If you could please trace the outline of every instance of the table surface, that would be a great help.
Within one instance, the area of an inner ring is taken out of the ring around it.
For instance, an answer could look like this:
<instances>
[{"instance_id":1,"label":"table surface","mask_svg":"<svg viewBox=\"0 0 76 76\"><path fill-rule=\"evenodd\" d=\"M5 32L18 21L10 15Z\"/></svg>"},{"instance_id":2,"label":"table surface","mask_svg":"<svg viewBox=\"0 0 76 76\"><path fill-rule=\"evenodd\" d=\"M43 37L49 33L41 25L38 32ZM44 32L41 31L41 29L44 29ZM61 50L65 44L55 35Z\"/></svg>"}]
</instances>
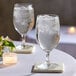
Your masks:
<instances>
[{"instance_id":1,"label":"table surface","mask_svg":"<svg viewBox=\"0 0 76 76\"><path fill-rule=\"evenodd\" d=\"M37 44L33 44L34 47L33 52L32 54L18 54L18 60L17 64L5 67L0 67L0 76L76 76L76 61L73 57L68 54L57 49L53 49L50 53L50 61L53 62L60 63L64 63L65 69L63 73L54 73L56 74L52 73L31 73L32 67L35 63L42 62L46 61L45 60L45 52L41 50L41 49ZM20 42L15 42L16 45L20 44Z\"/></svg>"}]
</instances>

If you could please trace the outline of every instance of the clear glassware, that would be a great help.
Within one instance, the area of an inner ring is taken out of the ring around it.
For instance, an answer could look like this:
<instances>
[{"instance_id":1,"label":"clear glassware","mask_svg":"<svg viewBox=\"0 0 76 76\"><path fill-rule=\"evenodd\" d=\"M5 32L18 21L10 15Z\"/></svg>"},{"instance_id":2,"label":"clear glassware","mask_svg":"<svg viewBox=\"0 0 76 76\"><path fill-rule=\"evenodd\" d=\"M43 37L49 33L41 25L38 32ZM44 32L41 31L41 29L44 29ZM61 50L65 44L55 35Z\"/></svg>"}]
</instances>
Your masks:
<instances>
[{"instance_id":1,"label":"clear glassware","mask_svg":"<svg viewBox=\"0 0 76 76\"><path fill-rule=\"evenodd\" d=\"M22 44L20 46L21 49L24 49L26 46L26 44L25 44L27 32L33 28L34 24L34 7L33 9L32 4L26 3L17 3L14 5L13 16L13 21L15 29L21 36L22 38Z\"/></svg>"},{"instance_id":2,"label":"clear glassware","mask_svg":"<svg viewBox=\"0 0 76 76\"><path fill-rule=\"evenodd\" d=\"M46 14L42 15L38 15L37 17L36 24L36 34L37 40L39 44L42 49L42 50L46 52L46 61L40 65L39 64L39 69L41 66L41 69L43 65L43 68L47 69L53 67L53 65L56 66L53 64L51 64L49 59L50 51L52 51L52 49L53 49L58 45L60 37L60 26L59 19L58 15L52 14Z\"/></svg>"}]
</instances>

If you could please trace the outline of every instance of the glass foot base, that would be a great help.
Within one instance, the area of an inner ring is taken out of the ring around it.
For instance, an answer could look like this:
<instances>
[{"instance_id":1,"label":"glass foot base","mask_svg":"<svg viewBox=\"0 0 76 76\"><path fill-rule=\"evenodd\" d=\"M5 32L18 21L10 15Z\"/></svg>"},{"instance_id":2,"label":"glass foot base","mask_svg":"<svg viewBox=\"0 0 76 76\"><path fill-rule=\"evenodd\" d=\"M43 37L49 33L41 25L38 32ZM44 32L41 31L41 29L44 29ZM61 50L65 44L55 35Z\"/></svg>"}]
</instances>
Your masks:
<instances>
[{"instance_id":1,"label":"glass foot base","mask_svg":"<svg viewBox=\"0 0 76 76\"><path fill-rule=\"evenodd\" d=\"M15 53L24 54L31 54L33 51L33 45L25 45L25 47L22 47L20 44L18 47L17 45L15 52L14 50Z\"/></svg>"},{"instance_id":2,"label":"glass foot base","mask_svg":"<svg viewBox=\"0 0 76 76\"><path fill-rule=\"evenodd\" d=\"M64 70L64 65L62 64L55 63L51 63L49 66L45 63L41 64L37 64L33 66L32 72L41 73L62 73Z\"/></svg>"}]
</instances>

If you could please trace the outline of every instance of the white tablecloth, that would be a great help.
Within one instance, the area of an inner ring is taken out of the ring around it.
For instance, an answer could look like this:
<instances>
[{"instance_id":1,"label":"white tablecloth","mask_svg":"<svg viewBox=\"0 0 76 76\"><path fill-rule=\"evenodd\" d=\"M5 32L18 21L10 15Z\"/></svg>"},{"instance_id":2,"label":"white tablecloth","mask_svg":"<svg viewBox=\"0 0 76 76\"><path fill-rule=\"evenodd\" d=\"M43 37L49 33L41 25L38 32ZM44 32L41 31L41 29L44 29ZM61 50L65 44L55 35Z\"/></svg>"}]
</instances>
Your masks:
<instances>
[{"instance_id":1,"label":"white tablecloth","mask_svg":"<svg viewBox=\"0 0 76 76\"><path fill-rule=\"evenodd\" d=\"M52 73L31 73L32 67L34 64L40 62L44 62L45 60L45 52L41 50L41 49L38 45L34 44L32 45L34 45L34 49L32 54L18 54L18 61L16 65L8 66L9 67L4 67L0 68L0 76L76 76L76 60L71 56L59 50L55 49L54 50L50 52L50 60L51 62L64 63L65 69L66 70L62 73L54 73L56 74ZM20 44L18 43L20 42L15 42L16 45Z\"/></svg>"}]
</instances>

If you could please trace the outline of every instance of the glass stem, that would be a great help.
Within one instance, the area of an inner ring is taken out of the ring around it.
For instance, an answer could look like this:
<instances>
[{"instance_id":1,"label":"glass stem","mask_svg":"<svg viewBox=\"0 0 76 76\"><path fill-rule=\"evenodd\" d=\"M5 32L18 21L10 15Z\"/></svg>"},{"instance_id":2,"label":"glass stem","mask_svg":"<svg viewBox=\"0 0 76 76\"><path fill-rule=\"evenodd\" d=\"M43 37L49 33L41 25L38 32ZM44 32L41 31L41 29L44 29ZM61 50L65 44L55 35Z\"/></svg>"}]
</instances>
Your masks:
<instances>
[{"instance_id":1,"label":"glass stem","mask_svg":"<svg viewBox=\"0 0 76 76\"><path fill-rule=\"evenodd\" d=\"M50 66L50 62L49 58L50 52L47 52L46 55L46 61L48 68Z\"/></svg>"},{"instance_id":2,"label":"glass stem","mask_svg":"<svg viewBox=\"0 0 76 76\"><path fill-rule=\"evenodd\" d=\"M22 39L22 47L25 48L26 36L27 35L21 35Z\"/></svg>"}]
</instances>

